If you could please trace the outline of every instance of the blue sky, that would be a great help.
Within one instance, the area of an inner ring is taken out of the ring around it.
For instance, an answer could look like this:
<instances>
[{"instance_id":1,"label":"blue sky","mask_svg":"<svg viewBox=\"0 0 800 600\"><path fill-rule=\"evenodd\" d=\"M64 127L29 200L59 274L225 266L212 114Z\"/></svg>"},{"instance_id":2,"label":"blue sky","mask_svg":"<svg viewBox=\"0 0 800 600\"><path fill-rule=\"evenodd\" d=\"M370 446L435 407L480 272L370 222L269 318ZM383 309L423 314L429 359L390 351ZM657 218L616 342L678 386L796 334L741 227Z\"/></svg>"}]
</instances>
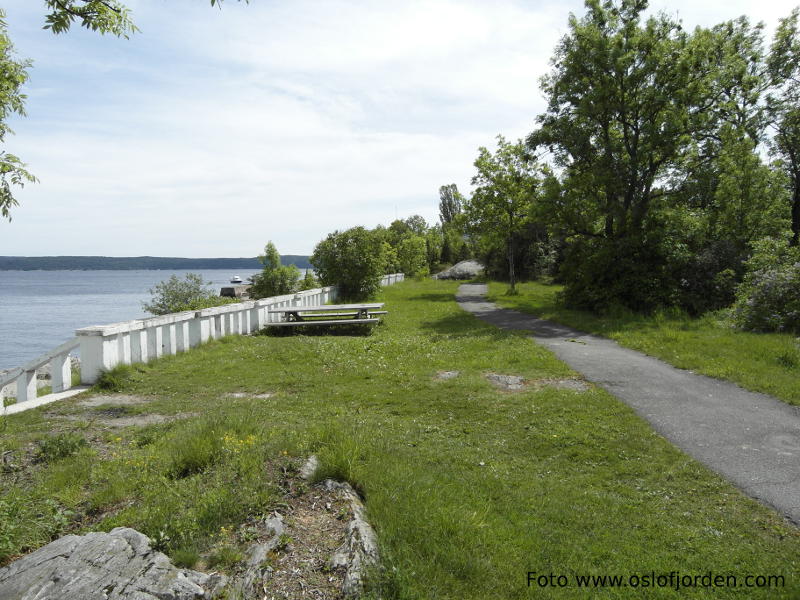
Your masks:
<instances>
[{"instance_id":1,"label":"blue sky","mask_svg":"<svg viewBox=\"0 0 800 600\"><path fill-rule=\"evenodd\" d=\"M361 225L370 227L418 213L435 223L438 213L438 186L454 182L467 193L478 146L491 146L498 132L513 140L529 132L544 104L537 86L559 37L565 33L569 11L582 14L582 1L444 0L381 2L334 0L252 1L248 6L228 0L220 11L204 0L131 0L127 3L141 32L126 41L77 29L60 37L43 30L44 6L38 0L4 0L9 30L19 56L34 59L26 89L28 117L14 120L6 149L24 159L41 181L20 191L11 224L0 220L0 255L64 255L255 256L269 239L285 254L307 254L330 231ZM773 29L779 17L787 15L798 0L651 1L652 8L680 15L687 27L712 24L745 14Z\"/></svg>"}]
</instances>

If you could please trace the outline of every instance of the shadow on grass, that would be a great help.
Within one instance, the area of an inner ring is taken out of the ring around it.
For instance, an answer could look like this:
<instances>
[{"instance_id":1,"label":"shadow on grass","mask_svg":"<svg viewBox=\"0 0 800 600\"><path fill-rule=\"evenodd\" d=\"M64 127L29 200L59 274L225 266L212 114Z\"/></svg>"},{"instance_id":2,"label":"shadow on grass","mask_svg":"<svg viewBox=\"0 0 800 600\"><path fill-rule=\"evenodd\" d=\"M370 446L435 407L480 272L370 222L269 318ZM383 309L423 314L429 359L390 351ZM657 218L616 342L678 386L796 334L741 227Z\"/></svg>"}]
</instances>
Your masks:
<instances>
[{"instance_id":1,"label":"shadow on grass","mask_svg":"<svg viewBox=\"0 0 800 600\"><path fill-rule=\"evenodd\" d=\"M290 327L265 327L258 334L270 337L287 337L299 335L310 336L347 336L351 337L355 336L364 337L372 335L374 326L370 325L350 325L346 324L338 325L316 325L310 323L307 325L301 325Z\"/></svg>"},{"instance_id":2,"label":"shadow on grass","mask_svg":"<svg viewBox=\"0 0 800 600\"><path fill-rule=\"evenodd\" d=\"M409 300L412 301L442 302L451 302L455 301L455 297L453 293L426 293L410 297Z\"/></svg>"},{"instance_id":3,"label":"shadow on grass","mask_svg":"<svg viewBox=\"0 0 800 600\"><path fill-rule=\"evenodd\" d=\"M481 337L496 341L502 341L520 335L526 335L526 332L504 330L487 325L468 313L445 316L437 320L421 322L420 327L423 331L454 337Z\"/></svg>"}]
</instances>

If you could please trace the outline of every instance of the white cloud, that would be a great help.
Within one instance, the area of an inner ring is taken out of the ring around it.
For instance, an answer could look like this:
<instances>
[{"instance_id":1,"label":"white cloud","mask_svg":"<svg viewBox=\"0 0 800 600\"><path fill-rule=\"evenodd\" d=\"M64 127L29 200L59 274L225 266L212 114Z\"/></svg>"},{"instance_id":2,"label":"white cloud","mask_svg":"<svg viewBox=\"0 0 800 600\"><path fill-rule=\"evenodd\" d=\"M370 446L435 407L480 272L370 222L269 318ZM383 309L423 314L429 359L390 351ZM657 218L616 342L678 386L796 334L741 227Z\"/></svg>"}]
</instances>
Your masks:
<instances>
[{"instance_id":1,"label":"white cloud","mask_svg":"<svg viewBox=\"0 0 800 600\"><path fill-rule=\"evenodd\" d=\"M127 42L79 31L57 38L39 30L42 12L27 0L8 1L10 28L21 54L37 59L29 87L29 118L14 122L18 133L8 145L28 162L42 183L25 188L11 224L0 223L0 254L73 254L219 256L255 255L272 238L283 253L306 253L328 232L358 224L371 225L418 213L435 222L439 185L454 182L467 190L478 145L492 145L497 132L516 139L529 131L543 105L537 86L557 40L566 30L568 11L582 12L582 2L504 0L497 2L431 0L394 3L300 0L290 3L226 3L220 12L193 0L129 1L142 32ZM709 24L747 12L756 20L786 15L791 7L775 2L682 3L669 4L670 13L679 10L687 26Z\"/></svg>"}]
</instances>

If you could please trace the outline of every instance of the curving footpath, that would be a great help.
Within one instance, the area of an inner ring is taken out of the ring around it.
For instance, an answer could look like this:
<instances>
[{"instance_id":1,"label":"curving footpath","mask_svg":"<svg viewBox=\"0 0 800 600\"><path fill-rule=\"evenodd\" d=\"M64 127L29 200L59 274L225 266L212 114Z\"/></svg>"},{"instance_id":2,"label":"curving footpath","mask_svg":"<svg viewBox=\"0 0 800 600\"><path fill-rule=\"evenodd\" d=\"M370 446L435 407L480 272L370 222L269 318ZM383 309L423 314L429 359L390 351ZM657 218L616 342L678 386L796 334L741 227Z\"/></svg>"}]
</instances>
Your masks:
<instances>
[{"instance_id":1,"label":"curving footpath","mask_svg":"<svg viewBox=\"0 0 800 600\"><path fill-rule=\"evenodd\" d=\"M572 368L628 404L658 432L681 449L731 481L752 497L775 508L796 524L800 524L800 407L793 407L767 395L747 391L732 383L681 370L639 352L621 347L614 341L581 332L568 327L508 309L502 309L486 301L486 285L464 284L459 287L456 299L463 309L496 326L508 329L531 331L536 341L553 352Z\"/></svg>"}]
</instances>

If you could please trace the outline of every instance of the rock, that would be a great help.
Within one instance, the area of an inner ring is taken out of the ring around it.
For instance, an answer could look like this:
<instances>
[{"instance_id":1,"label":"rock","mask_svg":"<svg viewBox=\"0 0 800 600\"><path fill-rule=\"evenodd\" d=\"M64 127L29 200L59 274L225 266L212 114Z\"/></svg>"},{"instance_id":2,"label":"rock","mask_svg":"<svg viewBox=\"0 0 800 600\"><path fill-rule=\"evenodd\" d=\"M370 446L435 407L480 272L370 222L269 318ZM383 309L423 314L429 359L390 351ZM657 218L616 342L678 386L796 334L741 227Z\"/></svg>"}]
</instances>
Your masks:
<instances>
[{"instance_id":1,"label":"rock","mask_svg":"<svg viewBox=\"0 0 800 600\"><path fill-rule=\"evenodd\" d=\"M441 380L449 380L458 377L461 373L458 371L441 371L436 374L436 379Z\"/></svg>"},{"instance_id":2,"label":"rock","mask_svg":"<svg viewBox=\"0 0 800 600\"><path fill-rule=\"evenodd\" d=\"M590 385L585 381L573 378L571 379L541 379L532 381L531 384L538 388L545 387L551 387L579 392L585 392L591 389Z\"/></svg>"},{"instance_id":3,"label":"rock","mask_svg":"<svg viewBox=\"0 0 800 600\"><path fill-rule=\"evenodd\" d=\"M72 535L65 536L14 562L0 570L0 598L11 600L36 600L48 598L63 600L185 600L213 599L219 597L227 579L219 574L207 574L175 567L167 556L151 548L149 538L134 529L117 527L108 533L90 533L82 536Z\"/></svg>"},{"instance_id":4,"label":"rock","mask_svg":"<svg viewBox=\"0 0 800 600\"><path fill-rule=\"evenodd\" d=\"M263 523L271 536L266 542L257 542L251 545L246 552L246 558L244 569L231 584L229 589L232 593L232 597L246 599L263 597L263 582L271 578L273 570L267 563L270 553L280 546L285 530L283 519L281 515L275 514Z\"/></svg>"},{"instance_id":5,"label":"rock","mask_svg":"<svg viewBox=\"0 0 800 600\"><path fill-rule=\"evenodd\" d=\"M309 458L300 470L300 474L302 478L306 480L310 480L320 465L319 461L316 455L311 455Z\"/></svg>"},{"instance_id":6,"label":"rock","mask_svg":"<svg viewBox=\"0 0 800 600\"><path fill-rule=\"evenodd\" d=\"M470 259L462 261L451 267L437 274L433 275L433 279L453 279L464 280L471 279L484 273L484 268L482 264L475 260Z\"/></svg>"},{"instance_id":7,"label":"rock","mask_svg":"<svg viewBox=\"0 0 800 600\"><path fill-rule=\"evenodd\" d=\"M485 377L496 386L502 389L510 391L518 391L524 389L525 385L525 382L523 378L519 376L494 374L495 373L489 373Z\"/></svg>"},{"instance_id":8,"label":"rock","mask_svg":"<svg viewBox=\"0 0 800 600\"><path fill-rule=\"evenodd\" d=\"M349 598L360 597L362 590L365 576L368 569L377 566L379 557L376 533L365 519L365 510L363 504L355 491L348 483L338 482L329 479L322 484L329 490L338 490L349 502L354 516L347 528L347 538L329 561L329 568L334 569L345 569L345 576L342 588L344 597Z\"/></svg>"}]
</instances>

